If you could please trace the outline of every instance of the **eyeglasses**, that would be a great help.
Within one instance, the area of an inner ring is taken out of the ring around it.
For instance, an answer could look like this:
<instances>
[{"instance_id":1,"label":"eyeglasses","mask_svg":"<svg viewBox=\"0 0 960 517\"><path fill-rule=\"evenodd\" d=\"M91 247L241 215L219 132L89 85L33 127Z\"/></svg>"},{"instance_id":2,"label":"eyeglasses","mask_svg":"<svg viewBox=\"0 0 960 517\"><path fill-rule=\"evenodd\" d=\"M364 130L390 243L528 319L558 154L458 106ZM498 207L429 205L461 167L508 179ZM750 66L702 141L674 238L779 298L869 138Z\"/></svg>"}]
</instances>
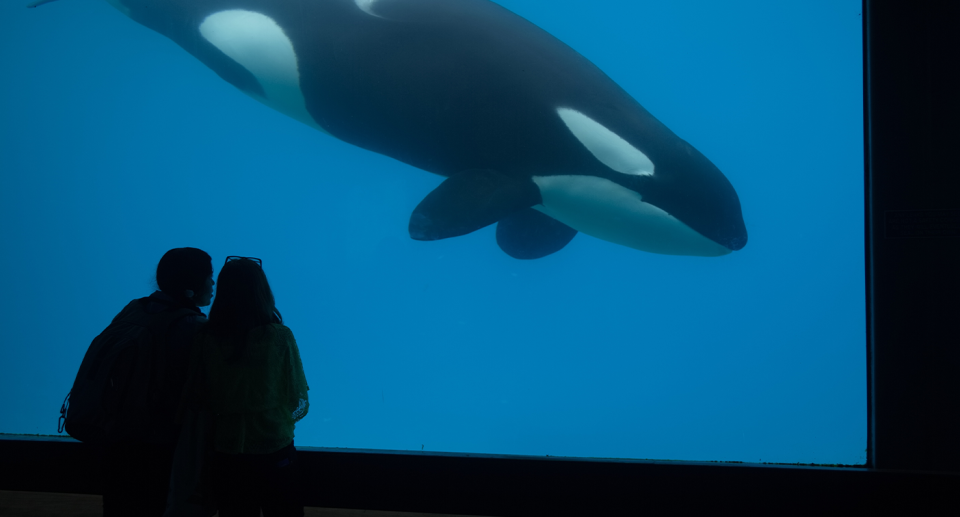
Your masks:
<instances>
[{"instance_id":1,"label":"eyeglasses","mask_svg":"<svg viewBox=\"0 0 960 517\"><path fill-rule=\"evenodd\" d=\"M252 261L256 263L262 268L262 260L259 258L250 257L234 256L227 256L224 264L237 260L248 260Z\"/></svg>"}]
</instances>

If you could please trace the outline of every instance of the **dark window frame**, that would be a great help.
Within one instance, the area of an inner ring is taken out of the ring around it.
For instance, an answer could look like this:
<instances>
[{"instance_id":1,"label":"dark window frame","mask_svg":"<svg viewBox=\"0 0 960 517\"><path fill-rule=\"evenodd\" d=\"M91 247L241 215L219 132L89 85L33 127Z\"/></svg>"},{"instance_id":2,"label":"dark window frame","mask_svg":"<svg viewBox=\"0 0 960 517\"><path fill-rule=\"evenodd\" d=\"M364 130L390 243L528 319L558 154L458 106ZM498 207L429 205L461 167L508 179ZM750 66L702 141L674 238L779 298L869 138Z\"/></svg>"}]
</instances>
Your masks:
<instances>
[{"instance_id":1,"label":"dark window frame","mask_svg":"<svg viewBox=\"0 0 960 517\"><path fill-rule=\"evenodd\" d=\"M960 209L960 177L953 153L960 135L959 81L952 70L960 60L958 33L951 24L960 17L960 2L946 1L863 0L864 47L865 215L868 399L868 460L864 468L657 461L604 460L464 454L300 448L308 506L492 516L561 515L598 515L628 512L679 513L730 510L737 513L794 514L877 511L886 513L899 504L918 515L956 503L960 487L960 365L960 339L955 328L960 313L960 239L949 223L922 236L890 230L904 211L925 217ZM0 489L100 494L100 474L93 449L72 439L0 435Z\"/></svg>"}]
</instances>

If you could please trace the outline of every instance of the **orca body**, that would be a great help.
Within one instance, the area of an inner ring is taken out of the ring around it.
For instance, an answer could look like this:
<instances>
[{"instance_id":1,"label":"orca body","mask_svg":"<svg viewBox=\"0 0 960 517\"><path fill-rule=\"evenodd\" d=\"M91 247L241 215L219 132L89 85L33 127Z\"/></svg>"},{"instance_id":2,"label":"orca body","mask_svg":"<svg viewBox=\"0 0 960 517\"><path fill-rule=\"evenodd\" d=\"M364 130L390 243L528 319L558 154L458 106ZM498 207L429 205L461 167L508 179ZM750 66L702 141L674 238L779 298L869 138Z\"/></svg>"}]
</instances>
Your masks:
<instances>
[{"instance_id":1,"label":"orca body","mask_svg":"<svg viewBox=\"0 0 960 517\"><path fill-rule=\"evenodd\" d=\"M562 249L578 231L644 251L677 255L720 256L742 248L747 240L739 199L729 180L707 158L668 129L586 58L533 24L488 0L107 0L130 18L170 38L231 84L265 104L341 140L448 178L416 207L408 224L412 239L433 240L463 235L496 222L499 246L513 258L536 259Z\"/></svg>"}]
</instances>

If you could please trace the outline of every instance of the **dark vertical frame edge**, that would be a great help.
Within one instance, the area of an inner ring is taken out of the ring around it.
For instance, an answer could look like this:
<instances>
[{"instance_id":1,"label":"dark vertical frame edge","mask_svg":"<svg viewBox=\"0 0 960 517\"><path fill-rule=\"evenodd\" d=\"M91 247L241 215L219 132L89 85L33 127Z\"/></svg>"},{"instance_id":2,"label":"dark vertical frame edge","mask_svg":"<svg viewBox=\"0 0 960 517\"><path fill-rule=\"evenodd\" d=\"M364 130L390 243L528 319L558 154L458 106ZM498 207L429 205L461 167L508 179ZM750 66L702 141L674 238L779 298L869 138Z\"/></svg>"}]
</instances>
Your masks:
<instances>
[{"instance_id":1,"label":"dark vertical frame edge","mask_svg":"<svg viewBox=\"0 0 960 517\"><path fill-rule=\"evenodd\" d=\"M870 70L871 0L862 0L861 7L862 29L863 85L864 189L864 248L865 270L865 309L867 401L867 420L866 467L871 468L876 465L875 410L874 323L874 276L873 239L875 234L873 226L873 217L871 157L871 111Z\"/></svg>"}]
</instances>

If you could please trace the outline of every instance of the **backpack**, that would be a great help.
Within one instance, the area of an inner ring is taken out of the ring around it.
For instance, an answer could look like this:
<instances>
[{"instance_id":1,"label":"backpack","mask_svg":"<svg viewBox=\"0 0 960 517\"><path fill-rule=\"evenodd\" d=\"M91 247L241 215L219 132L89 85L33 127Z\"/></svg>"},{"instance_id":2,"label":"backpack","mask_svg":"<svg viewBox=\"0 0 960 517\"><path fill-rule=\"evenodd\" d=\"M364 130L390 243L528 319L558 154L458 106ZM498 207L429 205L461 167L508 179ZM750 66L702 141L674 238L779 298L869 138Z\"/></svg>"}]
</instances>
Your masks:
<instances>
[{"instance_id":1,"label":"backpack","mask_svg":"<svg viewBox=\"0 0 960 517\"><path fill-rule=\"evenodd\" d=\"M149 314L146 310L151 298L142 298L131 302L114 318L111 324L92 341L82 361L74 383L62 406L58 429L61 433L65 427L70 436L83 442L99 444L113 443L132 439L151 442L164 441L173 427L172 417L167 420L171 386L166 376L169 339L177 322L186 317L200 314L186 307Z\"/></svg>"}]
</instances>

